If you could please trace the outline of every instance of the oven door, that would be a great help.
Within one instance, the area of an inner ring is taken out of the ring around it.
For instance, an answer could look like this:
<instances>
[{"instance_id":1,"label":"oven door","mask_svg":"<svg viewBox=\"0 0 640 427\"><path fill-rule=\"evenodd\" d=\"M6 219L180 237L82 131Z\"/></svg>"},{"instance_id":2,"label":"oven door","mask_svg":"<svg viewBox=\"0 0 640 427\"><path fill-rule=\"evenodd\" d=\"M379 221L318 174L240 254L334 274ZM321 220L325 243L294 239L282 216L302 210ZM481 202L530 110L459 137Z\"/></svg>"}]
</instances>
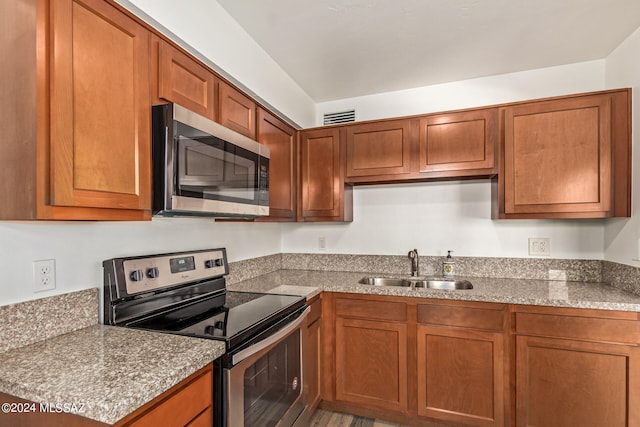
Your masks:
<instances>
[{"instance_id":1,"label":"oven door","mask_svg":"<svg viewBox=\"0 0 640 427\"><path fill-rule=\"evenodd\" d=\"M263 427L306 426L308 421L306 410L306 396L303 392L302 338L307 315L311 309L306 308L300 316L286 326L267 338L232 356L233 366L223 372L226 382L227 426Z\"/></svg>"}]
</instances>

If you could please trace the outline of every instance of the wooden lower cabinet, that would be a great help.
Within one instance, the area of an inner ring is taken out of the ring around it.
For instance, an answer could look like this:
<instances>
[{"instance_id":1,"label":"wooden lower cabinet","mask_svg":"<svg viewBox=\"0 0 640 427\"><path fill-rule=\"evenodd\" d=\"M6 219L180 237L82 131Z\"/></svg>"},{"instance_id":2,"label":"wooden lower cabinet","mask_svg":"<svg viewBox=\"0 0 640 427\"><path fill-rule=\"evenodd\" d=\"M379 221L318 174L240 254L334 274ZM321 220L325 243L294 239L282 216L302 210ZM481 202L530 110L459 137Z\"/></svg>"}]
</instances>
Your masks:
<instances>
[{"instance_id":1,"label":"wooden lower cabinet","mask_svg":"<svg viewBox=\"0 0 640 427\"><path fill-rule=\"evenodd\" d=\"M505 393L508 386L506 340L507 306L498 304L447 302L412 298L364 295L326 294L324 326L332 329L324 334L325 375L333 375L332 380L326 380L321 406L408 425L431 426L440 425L507 426L507 417Z\"/></svg>"},{"instance_id":2,"label":"wooden lower cabinet","mask_svg":"<svg viewBox=\"0 0 640 427\"><path fill-rule=\"evenodd\" d=\"M320 298L316 297L307 304L312 308L307 323L307 333L305 345L303 349L304 355L304 382L307 394L308 410L310 414L314 411L321 399L321 353L322 346L321 339L322 321L321 317L322 311Z\"/></svg>"},{"instance_id":3,"label":"wooden lower cabinet","mask_svg":"<svg viewBox=\"0 0 640 427\"><path fill-rule=\"evenodd\" d=\"M116 424L117 427L154 427L158 426L177 427L196 427L213 425L213 381L212 364L204 368L154 400L145 406Z\"/></svg>"},{"instance_id":4,"label":"wooden lower cabinet","mask_svg":"<svg viewBox=\"0 0 640 427\"><path fill-rule=\"evenodd\" d=\"M407 324L337 317L336 322L336 399L342 401L398 412L405 412L407 408Z\"/></svg>"},{"instance_id":5,"label":"wooden lower cabinet","mask_svg":"<svg viewBox=\"0 0 640 427\"><path fill-rule=\"evenodd\" d=\"M516 426L581 427L592 427L601 426L614 427L640 426L640 328L637 313L543 308L522 308L528 312L516 312L515 365Z\"/></svg>"},{"instance_id":6,"label":"wooden lower cabinet","mask_svg":"<svg viewBox=\"0 0 640 427\"><path fill-rule=\"evenodd\" d=\"M586 342L538 337L518 336L516 366L517 426L580 427L623 427L640 425L640 395L637 347L617 344Z\"/></svg>"},{"instance_id":7,"label":"wooden lower cabinet","mask_svg":"<svg viewBox=\"0 0 640 427\"><path fill-rule=\"evenodd\" d=\"M500 333L453 328L419 325L417 339L418 415L466 425L481 426L497 426L504 425L504 381L503 376L505 363L504 350L504 334Z\"/></svg>"},{"instance_id":8,"label":"wooden lower cabinet","mask_svg":"<svg viewBox=\"0 0 640 427\"><path fill-rule=\"evenodd\" d=\"M200 370L124 418L111 426L117 427L211 427L213 423L213 380L212 365L210 364ZM6 413L0 412L0 426L26 427L110 427L107 424L71 413L64 413L32 411L27 413ZM0 392L0 402L32 403Z\"/></svg>"}]
</instances>

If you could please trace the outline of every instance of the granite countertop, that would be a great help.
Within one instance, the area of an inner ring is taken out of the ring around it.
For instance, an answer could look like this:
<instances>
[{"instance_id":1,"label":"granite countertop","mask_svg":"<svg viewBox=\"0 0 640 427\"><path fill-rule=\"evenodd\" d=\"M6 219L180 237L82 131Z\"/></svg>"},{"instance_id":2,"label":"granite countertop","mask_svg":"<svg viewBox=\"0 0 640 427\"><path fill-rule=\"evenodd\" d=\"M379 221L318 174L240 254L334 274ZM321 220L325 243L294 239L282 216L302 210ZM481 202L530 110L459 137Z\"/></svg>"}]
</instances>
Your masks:
<instances>
[{"instance_id":1,"label":"granite countertop","mask_svg":"<svg viewBox=\"0 0 640 427\"><path fill-rule=\"evenodd\" d=\"M109 424L113 424L196 372L224 353L224 342L102 325L96 325L5 352L0 353L0 392L39 403L62 404L75 404L81 416Z\"/></svg>"},{"instance_id":2,"label":"granite countertop","mask_svg":"<svg viewBox=\"0 0 640 427\"><path fill-rule=\"evenodd\" d=\"M407 277L409 276L379 274L362 272L342 272L299 270L280 270L239 282L229 286L229 290L286 293L305 296L309 299L323 291L443 299L564 307L628 311L640 312L640 295L620 290L603 283L521 279L462 277L455 278L469 280L475 288L471 290L454 290L414 289L401 287L364 285L357 283L363 276L394 277Z\"/></svg>"}]
</instances>

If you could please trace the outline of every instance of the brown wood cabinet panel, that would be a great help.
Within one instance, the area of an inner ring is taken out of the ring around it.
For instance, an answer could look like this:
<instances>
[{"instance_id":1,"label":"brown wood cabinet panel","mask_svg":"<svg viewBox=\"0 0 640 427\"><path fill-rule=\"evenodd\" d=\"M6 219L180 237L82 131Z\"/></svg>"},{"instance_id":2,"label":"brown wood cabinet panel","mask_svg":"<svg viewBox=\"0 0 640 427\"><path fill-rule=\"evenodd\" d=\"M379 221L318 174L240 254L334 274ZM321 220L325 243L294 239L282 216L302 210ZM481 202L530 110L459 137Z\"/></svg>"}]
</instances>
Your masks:
<instances>
[{"instance_id":1,"label":"brown wood cabinet panel","mask_svg":"<svg viewBox=\"0 0 640 427\"><path fill-rule=\"evenodd\" d=\"M344 401L397 412L406 412L407 408L407 328L406 324L373 321L336 317L336 346L336 400Z\"/></svg>"},{"instance_id":2,"label":"brown wood cabinet panel","mask_svg":"<svg viewBox=\"0 0 640 427\"><path fill-rule=\"evenodd\" d=\"M417 343L418 415L472 426L504 426L504 370L505 358L504 353L503 334L450 328L425 326L419 325Z\"/></svg>"},{"instance_id":3,"label":"brown wood cabinet panel","mask_svg":"<svg viewBox=\"0 0 640 427\"><path fill-rule=\"evenodd\" d=\"M624 99L626 91L577 96L515 105L503 108L503 140L504 158L498 182L498 198L493 197L499 205L498 216L509 218L593 217L624 216L628 215L627 203L630 186L628 178L628 163L622 159L629 156L628 122L621 117L628 116Z\"/></svg>"},{"instance_id":4,"label":"brown wood cabinet panel","mask_svg":"<svg viewBox=\"0 0 640 427\"><path fill-rule=\"evenodd\" d=\"M316 408L321 398L321 357L322 339L321 332L322 328L321 313L321 300L317 298L310 306L312 310L309 317L307 331L307 344L305 349L304 374L305 387L307 388L308 408L310 414Z\"/></svg>"},{"instance_id":5,"label":"brown wood cabinet panel","mask_svg":"<svg viewBox=\"0 0 640 427\"><path fill-rule=\"evenodd\" d=\"M481 306L472 307L456 305L452 305L451 302L440 302L432 304L418 304L417 309L417 323L447 326L462 327L495 331L504 332L507 312L506 305L496 304L488 304Z\"/></svg>"},{"instance_id":6,"label":"brown wood cabinet panel","mask_svg":"<svg viewBox=\"0 0 640 427\"><path fill-rule=\"evenodd\" d=\"M446 176L445 171L454 176L471 175L489 175L497 173L497 165L495 159L495 154L498 138L498 108L493 108L427 116L420 120L419 143L419 171L423 174L435 176Z\"/></svg>"},{"instance_id":7,"label":"brown wood cabinet panel","mask_svg":"<svg viewBox=\"0 0 640 427\"><path fill-rule=\"evenodd\" d=\"M259 142L267 146L270 151L269 207L269 217L259 220L266 221L295 221L296 217L297 179L297 145L296 130L268 112L259 107L257 129Z\"/></svg>"},{"instance_id":8,"label":"brown wood cabinet panel","mask_svg":"<svg viewBox=\"0 0 640 427\"><path fill-rule=\"evenodd\" d=\"M168 101L175 102L188 109L212 120L215 118L214 104L215 78L213 73L184 53L163 40L154 40L154 49L158 48L157 69L158 85L157 89L158 97Z\"/></svg>"},{"instance_id":9,"label":"brown wood cabinet panel","mask_svg":"<svg viewBox=\"0 0 640 427\"><path fill-rule=\"evenodd\" d=\"M219 96L219 115L218 120L220 124L246 136L253 139L256 139L256 104L253 100L225 82L220 81L218 90Z\"/></svg>"},{"instance_id":10,"label":"brown wood cabinet panel","mask_svg":"<svg viewBox=\"0 0 640 427\"><path fill-rule=\"evenodd\" d=\"M633 320L606 319L593 317L584 317L549 314L516 313L515 321L516 333L521 334L586 340L599 341L612 341L622 343L631 343L640 344L640 322Z\"/></svg>"},{"instance_id":11,"label":"brown wood cabinet panel","mask_svg":"<svg viewBox=\"0 0 640 427\"><path fill-rule=\"evenodd\" d=\"M624 345L596 343L523 336L517 336L516 361L516 389L517 401L516 426L572 427L576 426L595 427L640 426L640 390L638 370L638 348Z\"/></svg>"},{"instance_id":12,"label":"brown wood cabinet panel","mask_svg":"<svg viewBox=\"0 0 640 427\"><path fill-rule=\"evenodd\" d=\"M346 126L346 181L351 182L402 179L406 179L411 170L411 147L412 143L411 120L403 120L372 122L364 124Z\"/></svg>"},{"instance_id":13,"label":"brown wood cabinet panel","mask_svg":"<svg viewBox=\"0 0 640 427\"><path fill-rule=\"evenodd\" d=\"M134 21L105 2L98 0L61 0L51 4L51 107L50 153L51 157L51 204L61 206L133 209L150 210L150 152L149 57L149 32Z\"/></svg>"},{"instance_id":14,"label":"brown wood cabinet panel","mask_svg":"<svg viewBox=\"0 0 640 427\"><path fill-rule=\"evenodd\" d=\"M407 308L405 302L396 302L380 300L368 300L356 298L351 298L337 297L335 303L335 308L336 316L348 317L366 319L394 321L407 321Z\"/></svg>"},{"instance_id":15,"label":"brown wood cabinet panel","mask_svg":"<svg viewBox=\"0 0 640 427\"><path fill-rule=\"evenodd\" d=\"M298 220L303 221L352 221L352 194L350 186L345 186L343 166L344 158L344 145L341 138L341 132L339 128L328 128L300 132L300 172L301 176L300 201Z\"/></svg>"},{"instance_id":16,"label":"brown wood cabinet panel","mask_svg":"<svg viewBox=\"0 0 640 427\"><path fill-rule=\"evenodd\" d=\"M207 421L211 426L213 423L213 414L212 410L213 400L213 377L211 365L206 367L163 394L133 414L116 424L119 427L153 427L162 425L173 426L193 426L204 425Z\"/></svg>"}]
</instances>

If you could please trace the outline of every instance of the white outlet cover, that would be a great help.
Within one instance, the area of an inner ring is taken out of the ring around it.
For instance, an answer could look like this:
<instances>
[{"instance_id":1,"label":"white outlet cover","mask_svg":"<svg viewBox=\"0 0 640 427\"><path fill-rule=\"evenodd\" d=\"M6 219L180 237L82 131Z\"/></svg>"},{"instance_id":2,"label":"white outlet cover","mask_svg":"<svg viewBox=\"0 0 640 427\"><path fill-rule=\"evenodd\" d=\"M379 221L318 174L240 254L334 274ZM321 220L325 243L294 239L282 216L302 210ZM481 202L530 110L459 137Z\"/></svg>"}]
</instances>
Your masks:
<instances>
[{"instance_id":1,"label":"white outlet cover","mask_svg":"<svg viewBox=\"0 0 640 427\"><path fill-rule=\"evenodd\" d=\"M34 292L40 292L55 289L56 285L55 280L55 260L52 259L48 260L33 261L33 278Z\"/></svg>"},{"instance_id":2,"label":"white outlet cover","mask_svg":"<svg viewBox=\"0 0 640 427\"><path fill-rule=\"evenodd\" d=\"M550 238L528 238L529 248L529 256L551 256L550 245Z\"/></svg>"}]
</instances>

